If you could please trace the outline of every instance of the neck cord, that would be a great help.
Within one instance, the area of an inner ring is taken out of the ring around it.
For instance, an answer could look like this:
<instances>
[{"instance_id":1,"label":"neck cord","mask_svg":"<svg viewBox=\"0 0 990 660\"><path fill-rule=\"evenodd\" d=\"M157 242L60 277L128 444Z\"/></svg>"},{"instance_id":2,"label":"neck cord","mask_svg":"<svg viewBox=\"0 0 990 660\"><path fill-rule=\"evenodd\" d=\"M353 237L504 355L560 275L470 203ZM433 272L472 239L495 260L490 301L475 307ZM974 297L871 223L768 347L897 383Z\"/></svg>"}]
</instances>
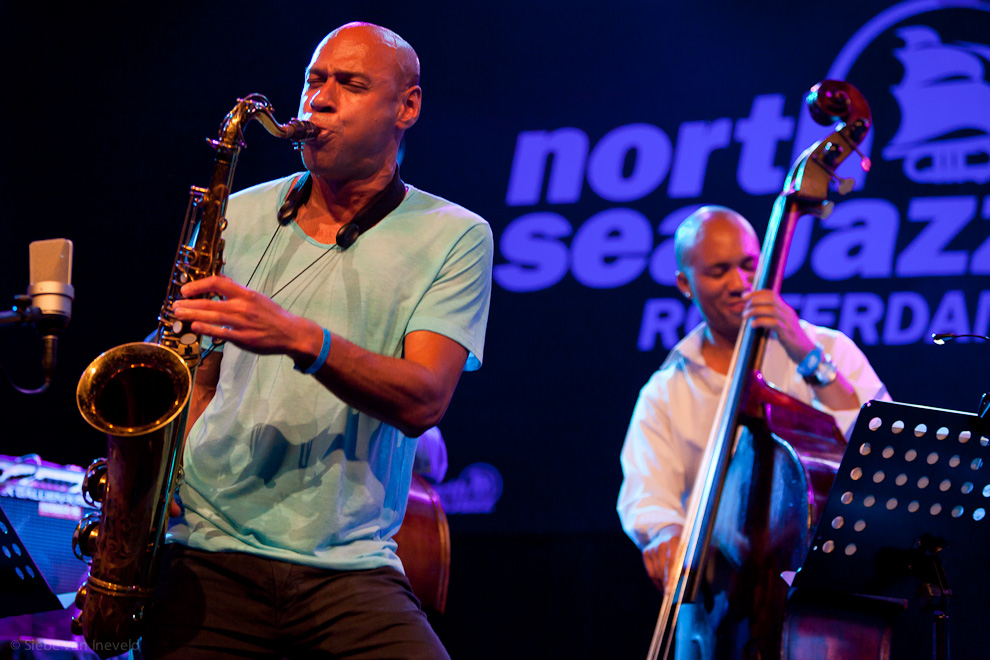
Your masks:
<instances>
[{"instance_id":1,"label":"neck cord","mask_svg":"<svg viewBox=\"0 0 990 660\"><path fill-rule=\"evenodd\" d=\"M281 287L268 297L272 299L284 290L303 274L312 267L324 257L332 251L333 246L331 245L315 259ZM246 289L250 284L273 243L279 231L284 226L280 224L276 226L275 231L253 270L245 285Z\"/></svg>"}]
</instances>

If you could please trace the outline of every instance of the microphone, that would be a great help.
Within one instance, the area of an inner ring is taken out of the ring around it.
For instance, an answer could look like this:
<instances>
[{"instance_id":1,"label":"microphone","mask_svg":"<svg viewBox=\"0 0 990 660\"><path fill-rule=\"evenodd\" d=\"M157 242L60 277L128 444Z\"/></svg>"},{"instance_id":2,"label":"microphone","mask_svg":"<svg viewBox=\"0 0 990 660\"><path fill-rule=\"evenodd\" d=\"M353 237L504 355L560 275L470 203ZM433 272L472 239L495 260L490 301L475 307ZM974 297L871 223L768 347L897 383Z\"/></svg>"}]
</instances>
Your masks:
<instances>
[{"instance_id":1,"label":"microphone","mask_svg":"<svg viewBox=\"0 0 990 660\"><path fill-rule=\"evenodd\" d=\"M42 366L46 387L50 381L55 369L57 350L57 337L67 326L71 317L71 310L74 297L74 288L71 283L72 259L73 242L66 239L51 239L31 242L29 246L30 264L30 281L28 292L33 305L39 312L34 324L37 331L41 336L43 345Z\"/></svg>"},{"instance_id":2,"label":"microphone","mask_svg":"<svg viewBox=\"0 0 990 660\"><path fill-rule=\"evenodd\" d=\"M935 344L942 345L948 340L964 337L978 338L990 341L990 336L974 334L959 333L949 333L934 333L930 336ZM981 398L977 411L977 417L985 423L990 423L990 393L984 393Z\"/></svg>"},{"instance_id":3,"label":"microphone","mask_svg":"<svg viewBox=\"0 0 990 660\"><path fill-rule=\"evenodd\" d=\"M948 333L933 333L931 336L932 342L938 345L943 345L948 340L965 337L979 338L986 340L990 340L990 336L986 336L977 334L959 334L950 332Z\"/></svg>"}]
</instances>

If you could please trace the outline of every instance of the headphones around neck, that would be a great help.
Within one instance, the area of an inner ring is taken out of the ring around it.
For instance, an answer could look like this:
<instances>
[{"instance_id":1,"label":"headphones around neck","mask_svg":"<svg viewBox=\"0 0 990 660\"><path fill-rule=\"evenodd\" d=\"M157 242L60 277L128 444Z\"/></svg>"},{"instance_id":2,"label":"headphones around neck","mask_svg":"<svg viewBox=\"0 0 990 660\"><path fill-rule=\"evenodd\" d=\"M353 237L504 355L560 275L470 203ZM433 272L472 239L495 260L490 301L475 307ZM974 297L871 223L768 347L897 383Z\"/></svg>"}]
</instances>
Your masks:
<instances>
[{"instance_id":1,"label":"headphones around neck","mask_svg":"<svg viewBox=\"0 0 990 660\"><path fill-rule=\"evenodd\" d=\"M312 181L310 173L307 171L294 182L277 214L278 221L281 225L285 225L295 218L299 209L308 199L311 193L312 187Z\"/></svg>"},{"instance_id":2,"label":"headphones around neck","mask_svg":"<svg viewBox=\"0 0 990 660\"><path fill-rule=\"evenodd\" d=\"M373 197L371 201L355 215L353 219L338 230L336 241L342 250L349 248L362 233L370 229L399 205L405 196L405 186L399 176L398 165L389 185ZM279 225L286 225L296 217L299 209L310 197L313 185L313 176L307 171L294 182L277 214Z\"/></svg>"}]
</instances>

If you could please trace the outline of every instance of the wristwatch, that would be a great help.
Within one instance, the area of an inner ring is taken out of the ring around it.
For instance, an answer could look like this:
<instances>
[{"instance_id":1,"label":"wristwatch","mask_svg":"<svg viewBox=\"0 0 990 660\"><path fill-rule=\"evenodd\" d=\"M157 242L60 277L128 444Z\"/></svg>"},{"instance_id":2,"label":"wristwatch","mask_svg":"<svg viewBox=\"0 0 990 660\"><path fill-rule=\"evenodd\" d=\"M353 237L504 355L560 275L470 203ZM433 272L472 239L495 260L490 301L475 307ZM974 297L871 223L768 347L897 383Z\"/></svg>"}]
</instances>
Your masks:
<instances>
[{"instance_id":1,"label":"wristwatch","mask_svg":"<svg viewBox=\"0 0 990 660\"><path fill-rule=\"evenodd\" d=\"M837 374L837 368L830 354L824 352L824 348L819 341L797 367L798 372L806 383L813 386L825 386L835 381Z\"/></svg>"}]
</instances>

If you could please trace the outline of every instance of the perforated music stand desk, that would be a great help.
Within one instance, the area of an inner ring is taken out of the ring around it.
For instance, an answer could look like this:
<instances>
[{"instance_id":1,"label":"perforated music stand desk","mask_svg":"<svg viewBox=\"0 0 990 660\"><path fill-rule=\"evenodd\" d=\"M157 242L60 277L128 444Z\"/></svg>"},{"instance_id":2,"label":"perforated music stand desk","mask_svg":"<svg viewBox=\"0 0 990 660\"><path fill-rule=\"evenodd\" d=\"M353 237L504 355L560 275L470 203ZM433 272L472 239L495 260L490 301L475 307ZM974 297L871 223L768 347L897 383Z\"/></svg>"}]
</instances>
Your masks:
<instances>
[{"instance_id":1,"label":"perforated music stand desk","mask_svg":"<svg viewBox=\"0 0 990 660\"><path fill-rule=\"evenodd\" d=\"M10 616L62 609L62 604L44 578L22 543L9 519L0 507L0 618Z\"/></svg>"},{"instance_id":2,"label":"perforated music stand desk","mask_svg":"<svg viewBox=\"0 0 990 660\"><path fill-rule=\"evenodd\" d=\"M862 408L803 567L795 577L792 586L892 598L912 598L918 590L917 576L912 576L906 564L918 561L919 542L930 538L950 556L961 548L987 548L990 537L990 449L987 445L989 432L976 414L898 403L871 401ZM954 576L962 588L965 575L948 575L950 582Z\"/></svg>"}]
</instances>

